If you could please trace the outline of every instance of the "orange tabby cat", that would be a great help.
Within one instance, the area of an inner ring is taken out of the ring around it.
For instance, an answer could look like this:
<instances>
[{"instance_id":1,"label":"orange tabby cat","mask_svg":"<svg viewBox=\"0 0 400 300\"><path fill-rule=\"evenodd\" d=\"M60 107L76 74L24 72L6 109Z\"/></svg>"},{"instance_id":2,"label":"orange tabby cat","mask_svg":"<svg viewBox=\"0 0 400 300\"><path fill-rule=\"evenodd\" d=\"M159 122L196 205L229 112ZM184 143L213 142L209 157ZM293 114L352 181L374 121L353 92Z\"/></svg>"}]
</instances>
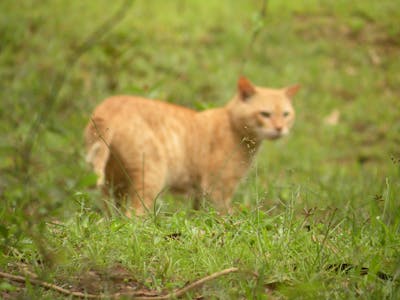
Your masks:
<instances>
[{"instance_id":1,"label":"orange tabby cat","mask_svg":"<svg viewBox=\"0 0 400 300\"><path fill-rule=\"evenodd\" d=\"M172 191L189 193L194 196L196 209L202 196L210 199L218 210L223 213L230 211L230 200L240 180L246 173L263 139L276 139L287 134L293 125L295 113L290 100L299 90L298 85L282 89L271 89L255 86L246 77L240 77L237 86L237 93L229 103L223 107L198 112L179 106L163 102L130 96L118 96L107 99L96 108L85 130L85 138L88 152L87 159L93 166L98 178L97 185L107 191L112 190L115 196L129 198L129 205L126 214L131 217L132 210L137 216L152 208L154 200L166 188Z\"/></svg>"}]
</instances>

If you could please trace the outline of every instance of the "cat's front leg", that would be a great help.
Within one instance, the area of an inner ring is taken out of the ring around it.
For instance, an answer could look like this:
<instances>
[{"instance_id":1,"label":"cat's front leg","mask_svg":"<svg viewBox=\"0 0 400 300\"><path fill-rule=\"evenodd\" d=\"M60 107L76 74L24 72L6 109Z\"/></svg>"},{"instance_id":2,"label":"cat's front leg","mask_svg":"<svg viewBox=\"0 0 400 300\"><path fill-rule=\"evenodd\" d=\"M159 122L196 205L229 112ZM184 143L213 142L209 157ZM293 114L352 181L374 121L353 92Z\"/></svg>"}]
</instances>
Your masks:
<instances>
[{"instance_id":1,"label":"cat's front leg","mask_svg":"<svg viewBox=\"0 0 400 300\"><path fill-rule=\"evenodd\" d=\"M205 176L201 182L201 200L204 201L204 199L209 201L220 214L229 214L233 212L231 206L231 199L235 190L236 186L236 182L230 179L214 176Z\"/></svg>"},{"instance_id":2,"label":"cat's front leg","mask_svg":"<svg viewBox=\"0 0 400 300\"><path fill-rule=\"evenodd\" d=\"M230 214L233 212L231 205L231 197L227 197L222 195L221 193L215 192L217 193L212 193L211 198L211 200L213 204L216 209L221 215Z\"/></svg>"},{"instance_id":3,"label":"cat's front leg","mask_svg":"<svg viewBox=\"0 0 400 300\"><path fill-rule=\"evenodd\" d=\"M214 186L210 188L206 194L206 198L208 198L218 212L223 215L226 214L231 214L233 211L231 205L231 200L234 190L234 188L227 186Z\"/></svg>"}]
</instances>

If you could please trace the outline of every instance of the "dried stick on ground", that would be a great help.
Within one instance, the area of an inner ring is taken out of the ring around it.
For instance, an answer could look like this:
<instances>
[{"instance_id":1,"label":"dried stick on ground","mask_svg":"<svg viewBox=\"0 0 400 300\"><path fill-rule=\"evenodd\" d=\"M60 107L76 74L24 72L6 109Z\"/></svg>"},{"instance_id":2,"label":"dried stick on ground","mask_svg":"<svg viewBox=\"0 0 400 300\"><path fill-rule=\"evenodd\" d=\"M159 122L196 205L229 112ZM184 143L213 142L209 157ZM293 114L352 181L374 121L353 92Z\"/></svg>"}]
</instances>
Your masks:
<instances>
[{"instance_id":1,"label":"dried stick on ground","mask_svg":"<svg viewBox=\"0 0 400 300\"><path fill-rule=\"evenodd\" d=\"M60 293L81 298L98 299L102 297L98 295L86 294L84 293L71 291L63 288L56 285L52 284L36 279L33 278L10 274L8 273L0 272L0 277L8 279L12 281L23 283L27 282L28 281L32 284L56 291Z\"/></svg>"},{"instance_id":2,"label":"dried stick on ground","mask_svg":"<svg viewBox=\"0 0 400 300\"><path fill-rule=\"evenodd\" d=\"M143 296L143 292L117 293L109 295L103 294L90 294L68 290L56 285L33 278L10 274L4 272L0 272L0 277L5 278L9 280L17 282L24 283L28 281L32 284L43 287L50 290L54 290L60 293L71 296L79 298L94 299L118 299L119 297L123 297L130 296L137 300L161 300L174 298L178 298L190 291L200 287L205 283L209 281L213 280L221 276L240 271L238 268L232 267L212 274L202 278L184 287L177 289L170 293L165 295Z\"/></svg>"}]
</instances>

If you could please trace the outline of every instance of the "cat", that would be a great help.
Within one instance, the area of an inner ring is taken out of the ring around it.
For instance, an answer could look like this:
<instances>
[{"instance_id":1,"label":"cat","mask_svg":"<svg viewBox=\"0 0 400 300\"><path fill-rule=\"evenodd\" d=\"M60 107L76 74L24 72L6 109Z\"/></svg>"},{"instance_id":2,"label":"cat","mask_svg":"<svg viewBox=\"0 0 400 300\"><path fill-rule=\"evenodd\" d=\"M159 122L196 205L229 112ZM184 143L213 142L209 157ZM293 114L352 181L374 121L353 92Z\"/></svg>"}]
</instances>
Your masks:
<instances>
[{"instance_id":1,"label":"cat","mask_svg":"<svg viewBox=\"0 0 400 300\"><path fill-rule=\"evenodd\" d=\"M128 200L126 216L142 215L151 210L157 197L166 189L191 195L194 199L194 208L198 209L202 199L209 199L220 213L231 213L230 201L240 180L244 177L263 140L274 140L288 134L294 122L295 112L291 100L301 86L295 85L281 89L273 89L256 86L243 76L237 81L237 91L232 99L225 106L199 112L180 106L160 101L132 96L115 96L107 99L95 109L85 130L85 139L87 151L87 161L91 163L98 177L97 185L107 192L111 190L117 198Z\"/></svg>"}]
</instances>

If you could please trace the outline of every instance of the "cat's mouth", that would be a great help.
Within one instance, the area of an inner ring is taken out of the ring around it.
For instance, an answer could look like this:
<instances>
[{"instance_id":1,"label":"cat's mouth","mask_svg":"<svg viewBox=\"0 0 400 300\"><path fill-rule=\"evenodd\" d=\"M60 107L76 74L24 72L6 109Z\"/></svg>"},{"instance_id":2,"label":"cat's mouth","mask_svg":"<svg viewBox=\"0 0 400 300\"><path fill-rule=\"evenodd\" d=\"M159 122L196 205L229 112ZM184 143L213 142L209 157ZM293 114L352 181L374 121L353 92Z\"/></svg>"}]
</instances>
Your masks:
<instances>
[{"instance_id":1,"label":"cat's mouth","mask_svg":"<svg viewBox=\"0 0 400 300\"><path fill-rule=\"evenodd\" d=\"M280 138L284 135L280 132L276 132L274 133L268 134L267 138L271 140L275 140Z\"/></svg>"},{"instance_id":2,"label":"cat's mouth","mask_svg":"<svg viewBox=\"0 0 400 300\"><path fill-rule=\"evenodd\" d=\"M289 133L289 130L285 128L283 128L283 130L264 129L260 129L256 131L256 136L257 136L259 140L276 140L285 136Z\"/></svg>"},{"instance_id":3,"label":"cat's mouth","mask_svg":"<svg viewBox=\"0 0 400 300\"><path fill-rule=\"evenodd\" d=\"M286 130L282 130L278 131L277 130L273 131L269 131L266 135L266 138L271 140L275 140L280 138L288 134L288 131Z\"/></svg>"}]
</instances>

